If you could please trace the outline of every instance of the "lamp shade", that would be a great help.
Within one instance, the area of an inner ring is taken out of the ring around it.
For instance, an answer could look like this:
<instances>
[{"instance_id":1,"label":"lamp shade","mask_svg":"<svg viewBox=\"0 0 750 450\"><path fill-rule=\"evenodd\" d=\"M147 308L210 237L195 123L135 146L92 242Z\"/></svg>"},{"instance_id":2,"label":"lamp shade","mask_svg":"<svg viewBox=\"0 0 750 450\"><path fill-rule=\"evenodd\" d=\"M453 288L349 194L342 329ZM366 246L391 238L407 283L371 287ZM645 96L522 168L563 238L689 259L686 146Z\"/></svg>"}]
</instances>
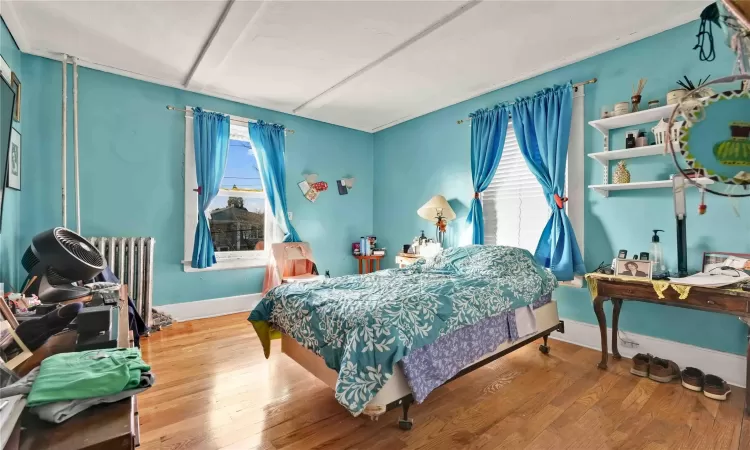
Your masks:
<instances>
[{"instance_id":1,"label":"lamp shade","mask_svg":"<svg viewBox=\"0 0 750 450\"><path fill-rule=\"evenodd\" d=\"M438 216L442 216L447 221L454 220L457 216L443 195L436 195L421 207L418 209L417 213L421 218L434 222Z\"/></svg>"}]
</instances>

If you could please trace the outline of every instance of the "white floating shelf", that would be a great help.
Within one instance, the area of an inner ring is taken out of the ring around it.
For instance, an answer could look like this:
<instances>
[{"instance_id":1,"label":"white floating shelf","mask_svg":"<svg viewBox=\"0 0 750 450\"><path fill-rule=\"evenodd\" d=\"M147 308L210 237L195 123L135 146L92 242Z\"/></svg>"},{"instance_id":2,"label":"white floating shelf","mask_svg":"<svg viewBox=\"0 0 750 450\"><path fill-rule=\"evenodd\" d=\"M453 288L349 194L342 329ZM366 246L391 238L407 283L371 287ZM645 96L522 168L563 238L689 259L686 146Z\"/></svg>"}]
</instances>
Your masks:
<instances>
[{"instance_id":1,"label":"white floating shelf","mask_svg":"<svg viewBox=\"0 0 750 450\"><path fill-rule=\"evenodd\" d=\"M588 185L589 189L593 189L603 195L608 197L608 192L613 191L645 189L662 188L672 188L672 180L660 180L658 181L634 182L630 183L614 184ZM714 181L708 178L698 178L693 180L702 185L708 185L714 183ZM692 184L686 181L684 186L688 187L693 186Z\"/></svg>"},{"instance_id":2,"label":"white floating shelf","mask_svg":"<svg viewBox=\"0 0 750 450\"><path fill-rule=\"evenodd\" d=\"M665 154L666 149L664 144L657 144L648 146L619 150L597 152L588 154L589 157L598 161L604 166L606 167L606 162L612 160L630 159L631 158L648 156L661 155Z\"/></svg>"},{"instance_id":3,"label":"white floating shelf","mask_svg":"<svg viewBox=\"0 0 750 450\"><path fill-rule=\"evenodd\" d=\"M612 129L622 128L656 121L670 117L676 105L667 105L664 106L621 115L598 120L590 121L589 124L607 136L608 131Z\"/></svg>"}]
</instances>

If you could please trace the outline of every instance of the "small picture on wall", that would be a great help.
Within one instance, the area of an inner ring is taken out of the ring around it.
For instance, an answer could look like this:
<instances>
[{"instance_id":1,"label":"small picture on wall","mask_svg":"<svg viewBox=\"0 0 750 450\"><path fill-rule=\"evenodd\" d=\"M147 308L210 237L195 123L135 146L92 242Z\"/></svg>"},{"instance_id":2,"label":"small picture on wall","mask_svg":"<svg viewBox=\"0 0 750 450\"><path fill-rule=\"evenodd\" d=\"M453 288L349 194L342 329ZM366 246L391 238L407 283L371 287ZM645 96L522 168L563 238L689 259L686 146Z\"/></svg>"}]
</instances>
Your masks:
<instances>
[{"instance_id":1,"label":"small picture on wall","mask_svg":"<svg viewBox=\"0 0 750 450\"><path fill-rule=\"evenodd\" d=\"M16 123L21 121L21 83L17 76L15 72L12 72L11 77L11 86L12 90L16 93L14 105L13 110L13 119Z\"/></svg>"},{"instance_id":2,"label":"small picture on wall","mask_svg":"<svg viewBox=\"0 0 750 450\"><path fill-rule=\"evenodd\" d=\"M618 259L617 260L615 273L619 276L626 276L647 279L651 279L652 271L652 265L651 261L643 260Z\"/></svg>"},{"instance_id":3,"label":"small picture on wall","mask_svg":"<svg viewBox=\"0 0 750 450\"><path fill-rule=\"evenodd\" d=\"M7 156L8 156L7 163L8 172L7 175L7 187L21 191L21 135L16 129L11 129L10 141Z\"/></svg>"}]
</instances>

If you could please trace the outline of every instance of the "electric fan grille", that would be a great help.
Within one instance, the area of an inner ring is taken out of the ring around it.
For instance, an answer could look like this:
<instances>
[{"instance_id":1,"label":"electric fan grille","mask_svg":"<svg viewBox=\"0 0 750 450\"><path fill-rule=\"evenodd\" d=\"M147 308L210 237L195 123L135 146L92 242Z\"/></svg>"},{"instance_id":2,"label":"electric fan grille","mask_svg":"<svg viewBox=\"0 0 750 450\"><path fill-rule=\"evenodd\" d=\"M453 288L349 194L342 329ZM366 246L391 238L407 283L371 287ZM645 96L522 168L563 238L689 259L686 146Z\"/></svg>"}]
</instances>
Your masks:
<instances>
[{"instance_id":1,"label":"electric fan grille","mask_svg":"<svg viewBox=\"0 0 750 450\"><path fill-rule=\"evenodd\" d=\"M54 232L56 238L60 244L81 261L96 267L103 267L105 263L100 253L93 248L90 243L89 243L75 233L63 228L57 228Z\"/></svg>"},{"instance_id":2,"label":"electric fan grille","mask_svg":"<svg viewBox=\"0 0 750 450\"><path fill-rule=\"evenodd\" d=\"M47 277L49 284L53 285L70 284L72 281L56 272L51 268L48 268L46 272Z\"/></svg>"},{"instance_id":3,"label":"electric fan grille","mask_svg":"<svg viewBox=\"0 0 750 450\"><path fill-rule=\"evenodd\" d=\"M40 261L29 246L24 253L21 261L22 265L27 272L31 272L32 270Z\"/></svg>"}]
</instances>

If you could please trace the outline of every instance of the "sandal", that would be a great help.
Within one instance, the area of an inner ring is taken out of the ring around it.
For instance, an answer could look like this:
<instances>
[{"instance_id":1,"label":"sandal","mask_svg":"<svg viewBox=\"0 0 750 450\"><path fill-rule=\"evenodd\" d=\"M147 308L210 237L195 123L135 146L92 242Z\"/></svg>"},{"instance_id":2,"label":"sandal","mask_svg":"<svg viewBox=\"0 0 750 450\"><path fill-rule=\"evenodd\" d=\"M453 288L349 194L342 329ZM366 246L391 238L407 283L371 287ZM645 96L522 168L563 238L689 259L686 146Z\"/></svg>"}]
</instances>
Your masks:
<instances>
[{"instance_id":1,"label":"sandal","mask_svg":"<svg viewBox=\"0 0 750 450\"><path fill-rule=\"evenodd\" d=\"M674 379L680 377L680 370L677 364L672 361L654 357L649 365L649 378L655 381L665 383L671 382Z\"/></svg>"},{"instance_id":2,"label":"sandal","mask_svg":"<svg viewBox=\"0 0 750 450\"><path fill-rule=\"evenodd\" d=\"M632 367L630 370L631 374L642 377L648 377L649 373L649 365L654 357L650 354L642 354L640 353L635 355L632 359Z\"/></svg>"},{"instance_id":3,"label":"sandal","mask_svg":"<svg viewBox=\"0 0 750 450\"><path fill-rule=\"evenodd\" d=\"M707 374L705 378L704 390L703 391L705 396L712 399L722 401L726 400L731 391L728 384L721 378L715 375Z\"/></svg>"},{"instance_id":4,"label":"sandal","mask_svg":"<svg viewBox=\"0 0 750 450\"><path fill-rule=\"evenodd\" d=\"M682 382L682 386L690 390L698 392L702 391L704 388L704 381L705 377L704 373L700 370L692 367L688 367L683 370L681 374Z\"/></svg>"}]
</instances>

